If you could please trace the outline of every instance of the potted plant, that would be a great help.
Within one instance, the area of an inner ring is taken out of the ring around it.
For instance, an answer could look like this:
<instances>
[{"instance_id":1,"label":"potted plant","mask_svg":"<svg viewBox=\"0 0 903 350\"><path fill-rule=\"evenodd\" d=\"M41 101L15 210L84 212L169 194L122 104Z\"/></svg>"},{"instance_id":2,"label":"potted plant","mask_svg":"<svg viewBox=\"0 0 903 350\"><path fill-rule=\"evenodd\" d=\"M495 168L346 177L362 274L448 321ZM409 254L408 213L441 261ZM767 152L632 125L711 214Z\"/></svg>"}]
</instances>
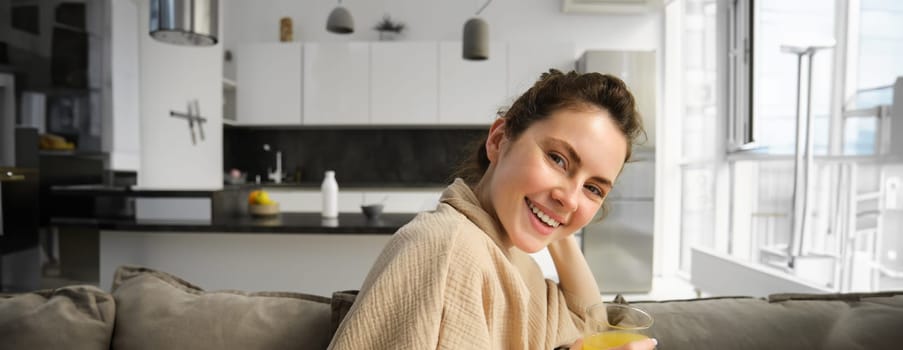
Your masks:
<instances>
[{"instance_id":1,"label":"potted plant","mask_svg":"<svg viewBox=\"0 0 903 350\"><path fill-rule=\"evenodd\" d=\"M390 16L387 14L383 16L382 20L375 25L373 29L379 32L379 40L392 40L396 38L405 28L405 24L400 22L396 22L392 20Z\"/></svg>"}]
</instances>

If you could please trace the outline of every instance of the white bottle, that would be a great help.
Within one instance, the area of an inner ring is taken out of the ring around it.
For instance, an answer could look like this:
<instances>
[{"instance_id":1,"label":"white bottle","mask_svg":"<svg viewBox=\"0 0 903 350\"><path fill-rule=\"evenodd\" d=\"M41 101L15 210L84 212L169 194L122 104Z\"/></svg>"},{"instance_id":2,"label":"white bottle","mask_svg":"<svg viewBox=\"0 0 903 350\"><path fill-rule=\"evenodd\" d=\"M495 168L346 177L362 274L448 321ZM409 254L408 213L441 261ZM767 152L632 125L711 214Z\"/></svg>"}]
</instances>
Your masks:
<instances>
[{"instance_id":1,"label":"white bottle","mask_svg":"<svg viewBox=\"0 0 903 350\"><path fill-rule=\"evenodd\" d=\"M331 170L325 171L325 176L321 186L322 204L322 218L338 218L338 192L339 190L338 185L335 179L335 172Z\"/></svg>"}]
</instances>

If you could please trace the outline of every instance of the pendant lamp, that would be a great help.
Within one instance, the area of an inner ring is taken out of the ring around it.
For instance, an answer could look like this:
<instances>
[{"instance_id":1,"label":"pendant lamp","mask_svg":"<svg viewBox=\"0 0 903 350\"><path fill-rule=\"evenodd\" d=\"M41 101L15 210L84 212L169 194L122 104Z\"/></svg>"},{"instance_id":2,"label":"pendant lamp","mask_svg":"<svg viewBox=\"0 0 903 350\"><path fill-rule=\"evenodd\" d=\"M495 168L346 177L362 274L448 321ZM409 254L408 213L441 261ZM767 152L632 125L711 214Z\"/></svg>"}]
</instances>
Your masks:
<instances>
[{"instance_id":1,"label":"pendant lamp","mask_svg":"<svg viewBox=\"0 0 903 350\"><path fill-rule=\"evenodd\" d=\"M487 22L477 16L487 7L492 0L488 0L476 13L475 16L467 21L464 26L463 33L463 38L462 57L466 60L485 60L489 58L489 26Z\"/></svg>"},{"instance_id":2,"label":"pendant lamp","mask_svg":"<svg viewBox=\"0 0 903 350\"><path fill-rule=\"evenodd\" d=\"M151 0L149 34L156 40L167 43L189 46L211 46L217 43L219 12L218 14L219 0Z\"/></svg>"},{"instance_id":3,"label":"pendant lamp","mask_svg":"<svg viewBox=\"0 0 903 350\"><path fill-rule=\"evenodd\" d=\"M339 0L339 5L334 9L333 9L328 18L326 26L327 31L339 34L349 34L354 32L354 25L353 18L350 13L345 7L341 6L341 0Z\"/></svg>"}]
</instances>

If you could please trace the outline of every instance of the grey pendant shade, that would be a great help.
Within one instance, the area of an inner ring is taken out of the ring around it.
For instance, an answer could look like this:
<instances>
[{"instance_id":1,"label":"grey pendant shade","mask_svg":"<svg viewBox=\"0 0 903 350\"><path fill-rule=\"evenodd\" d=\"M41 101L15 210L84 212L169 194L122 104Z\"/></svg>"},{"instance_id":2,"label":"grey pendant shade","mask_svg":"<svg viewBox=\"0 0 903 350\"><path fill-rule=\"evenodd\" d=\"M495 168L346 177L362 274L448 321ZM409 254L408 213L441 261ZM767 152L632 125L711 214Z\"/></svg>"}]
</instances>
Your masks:
<instances>
[{"instance_id":1,"label":"grey pendant shade","mask_svg":"<svg viewBox=\"0 0 903 350\"><path fill-rule=\"evenodd\" d=\"M487 0L476 12L474 17L470 19L465 23L463 31L463 38L462 57L466 60L487 60L489 57L489 27L486 21L478 17L483 10L490 4L492 0Z\"/></svg>"},{"instance_id":2,"label":"grey pendant shade","mask_svg":"<svg viewBox=\"0 0 903 350\"><path fill-rule=\"evenodd\" d=\"M353 18L348 10L341 6L337 6L330 14L327 21L326 28L329 32L340 34L349 34L354 32L354 25Z\"/></svg>"},{"instance_id":3,"label":"grey pendant shade","mask_svg":"<svg viewBox=\"0 0 903 350\"><path fill-rule=\"evenodd\" d=\"M487 22L480 18L474 17L466 22L463 31L463 58L467 60L486 60L489 56L489 27Z\"/></svg>"},{"instance_id":4,"label":"grey pendant shade","mask_svg":"<svg viewBox=\"0 0 903 350\"><path fill-rule=\"evenodd\" d=\"M149 31L150 35L156 40L167 43L189 46L212 46L218 42L218 21L219 17L218 10L219 0L151 0Z\"/></svg>"}]
</instances>

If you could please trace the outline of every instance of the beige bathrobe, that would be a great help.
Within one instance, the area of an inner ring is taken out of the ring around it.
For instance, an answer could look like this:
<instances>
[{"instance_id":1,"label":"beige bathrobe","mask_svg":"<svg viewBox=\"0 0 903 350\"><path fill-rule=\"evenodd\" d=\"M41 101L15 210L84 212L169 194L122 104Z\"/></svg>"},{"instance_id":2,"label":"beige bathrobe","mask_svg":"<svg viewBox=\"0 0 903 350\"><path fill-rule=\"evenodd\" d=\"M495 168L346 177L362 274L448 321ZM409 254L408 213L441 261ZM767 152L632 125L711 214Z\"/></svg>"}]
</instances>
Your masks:
<instances>
[{"instance_id":1,"label":"beige bathrobe","mask_svg":"<svg viewBox=\"0 0 903 350\"><path fill-rule=\"evenodd\" d=\"M579 335L585 307L600 300L570 300L554 282L545 280L538 266L529 255L513 247L488 213L481 208L475 195L460 178L444 192L436 210L420 214L396 233L387 245L369 273L353 306L337 331L330 348L337 350L410 349L550 349L573 342Z\"/></svg>"}]
</instances>

